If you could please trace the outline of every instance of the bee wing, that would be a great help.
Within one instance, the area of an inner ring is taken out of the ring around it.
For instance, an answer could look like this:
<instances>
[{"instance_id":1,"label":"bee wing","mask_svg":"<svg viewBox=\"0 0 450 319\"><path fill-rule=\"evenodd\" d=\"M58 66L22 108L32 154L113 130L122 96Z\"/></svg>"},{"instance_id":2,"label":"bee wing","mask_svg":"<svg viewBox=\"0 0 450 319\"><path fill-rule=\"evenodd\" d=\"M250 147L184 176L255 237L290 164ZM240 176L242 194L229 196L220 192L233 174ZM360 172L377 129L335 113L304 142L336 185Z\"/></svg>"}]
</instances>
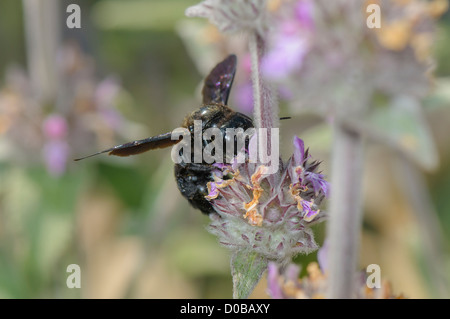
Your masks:
<instances>
[{"instance_id":1,"label":"bee wing","mask_svg":"<svg viewBox=\"0 0 450 319\"><path fill-rule=\"evenodd\" d=\"M110 153L107 155L112 155L121 156L121 157L139 154L147 151L159 148L165 148L174 145L180 141L181 141L181 138L173 140L171 138L172 132L168 132L160 135L119 145L84 157L75 159L77 161L104 153Z\"/></svg>"},{"instance_id":2,"label":"bee wing","mask_svg":"<svg viewBox=\"0 0 450 319\"><path fill-rule=\"evenodd\" d=\"M229 55L226 59L216 65L214 68L206 78L204 84L202 92L204 104L218 103L222 104L227 105L228 97L231 89L234 76L236 71L237 59L236 55Z\"/></svg>"}]
</instances>

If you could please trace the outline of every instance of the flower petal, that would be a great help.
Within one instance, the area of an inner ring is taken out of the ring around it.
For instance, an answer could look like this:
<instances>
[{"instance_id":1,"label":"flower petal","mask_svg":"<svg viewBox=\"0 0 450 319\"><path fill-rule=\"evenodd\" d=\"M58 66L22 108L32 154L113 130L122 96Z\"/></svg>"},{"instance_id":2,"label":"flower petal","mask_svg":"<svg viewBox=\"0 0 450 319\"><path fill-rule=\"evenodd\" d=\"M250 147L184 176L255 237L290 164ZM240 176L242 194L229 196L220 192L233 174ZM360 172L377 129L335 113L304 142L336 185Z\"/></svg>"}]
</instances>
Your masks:
<instances>
[{"instance_id":1,"label":"flower petal","mask_svg":"<svg viewBox=\"0 0 450 319\"><path fill-rule=\"evenodd\" d=\"M274 262L269 262L268 267L267 279L268 285L268 294L274 299L281 299L285 298L285 296L282 289L280 284L281 278L280 278L277 264Z\"/></svg>"},{"instance_id":2,"label":"flower petal","mask_svg":"<svg viewBox=\"0 0 450 319\"><path fill-rule=\"evenodd\" d=\"M303 220L309 222L311 221L319 214L320 210L313 210L312 207L314 203L311 201L301 200L300 202L303 213Z\"/></svg>"},{"instance_id":3,"label":"flower petal","mask_svg":"<svg viewBox=\"0 0 450 319\"><path fill-rule=\"evenodd\" d=\"M312 182L313 188L317 195L321 190L325 196L328 197L329 195L329 190L330 186L328 182L324 179L324 175L319 173L307 172L305 174L308 180Z\"/></svg>"},{"instance_id":4,"label":"flower petal","mask_svg":"<svg viewBox=\"0 0 450 319\"><path fill-rule=\"evenodd\" d=\"M294 152L293 156L294 160L294 166L300 166L303 164L305 152L304 151L304 144L303 140L295 136L293 141L294 147Z\"/></svg>"},{"instance_id":5,"label":"flower petal","mask_svg":"<svg viewBox=\"0 0 450 319\"><path fill-rule=\"evenodd\" d=\"M205 196L205 198L209 200L217 198L219 194L219 190L216 184L216 182L208 182L207 185L208 191L208 195Z\"/></svg>"}]
</instances>

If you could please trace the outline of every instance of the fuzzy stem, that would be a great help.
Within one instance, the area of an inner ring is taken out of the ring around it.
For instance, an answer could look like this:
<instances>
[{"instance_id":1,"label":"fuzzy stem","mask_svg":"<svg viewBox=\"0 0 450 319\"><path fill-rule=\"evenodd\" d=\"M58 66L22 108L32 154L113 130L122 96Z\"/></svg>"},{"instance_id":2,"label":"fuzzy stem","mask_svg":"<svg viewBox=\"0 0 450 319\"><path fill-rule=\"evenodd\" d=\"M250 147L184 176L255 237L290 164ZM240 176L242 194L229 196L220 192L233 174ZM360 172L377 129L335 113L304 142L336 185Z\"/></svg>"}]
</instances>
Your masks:
<instances>
[{"instance_id":1,"label":"fuzzy stem","mask_svg":"<svg viewBox=\"0 0 450 319\"><path fill-rule=\"evenodd\" d=\"M354 290L354 275L357 267L361 222L362 218L361 199L362 174L363 168L363 139L359 134L349 130L337 123L334 126L334 134L332 166L332 189L330 203L330 219L328 223L329 259L329 289L328 294L330 298L351 298Z\"/></svg>"},{"instance_id":2,"label":"fuzzy stem","mask_svg":"<svg viewBox=\"0 0 450 319\"><path fill-rule=\"evenodd\" d=\"M254 120L256 128L267 128L267 142L259 144L264 145L270 150L272 156L272 147L271 142L272 134L271 130L277 123L277 104L271 87L263 79L260 71L261 59L264 53L265 47L265 43L263 38L255 32L250 35L250 39L249 48L251 56L254 105ZM251 293L266 269L268 260L257 253L244 250L239 250L233 253L231 261L231 265L233 281L233 298L247 298ZM264 152L263 154L267 154L267 150L261 150L259 145L257 150ZM279 144L277 140L277 145L272 145L277 148ZM260 153L259 159L262 158Z\"/></svg>"},{"instance_id":3,"label":"fuzzy stem","mask_svg":"<svg viewBox=\"0 0 450 319\"><path fill-rule=\"evenodd\" d=\"M56 52L60 38L59 25L59 9L60 5L59 1L54 0L50 1L40 0L22 0L23 4L26 42L28 65L32 86L37 100L47 102L52 102L56 95L57 91L58 81L55 66Z\"/></svg>"},{"instance_id":4,"label":"fuzzy stem","mask_svg":"<svg viewBox=\"0 0 450 319\"><path fill-rule=\"evenodd\" d=\"M266 164L267 155L270 153L266 152L269 150L272 157L274 151L273 147L279 147L279 141L274 142L277 145L272 145L272 128L278 127L278 106L274 90L270 84L263 79L261 72L261 60L265 52L265 40L256 32L250 35L249 51L251 56L253 93L254 103L254 120L255 128L267 128L266 142L263 144L258 136L258 162Z\"/></svg>"},{"instance_id":5,"label":"fuzzy stem","mask_svg":"<svg viewBox=\"0 0 450 319\"><path fill-rule=\"evenodd\" d=\"M253 90L254 106L254 119L256 128L268 128L268 143L267 145L270 150L271 133L269 128L278 127L278 120L277 116L278 112L276 99L273 88L262 78L261 71L261 60L265 50L265 42L263 38L255 32L256 33L250 34L249 49L251 57Z\"/></svg>"}]
</instances>

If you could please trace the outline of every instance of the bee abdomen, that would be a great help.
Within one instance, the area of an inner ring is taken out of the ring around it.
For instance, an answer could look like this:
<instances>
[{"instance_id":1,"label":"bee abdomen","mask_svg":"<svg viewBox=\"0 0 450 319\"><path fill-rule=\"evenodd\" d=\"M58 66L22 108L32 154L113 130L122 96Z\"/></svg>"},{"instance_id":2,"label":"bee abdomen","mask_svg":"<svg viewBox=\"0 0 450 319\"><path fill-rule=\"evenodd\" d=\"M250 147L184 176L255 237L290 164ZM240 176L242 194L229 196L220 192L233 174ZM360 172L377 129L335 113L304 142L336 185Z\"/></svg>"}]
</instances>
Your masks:
<instances>
[{"instance_id":1,"label":"bee abdomen","mask_svg":"<svg viewBox=\"0 0 450 319\"><path fill-rule=\"evenodd\" d=\"M213 180L211 173L211 166L207 164L183 163L175 164L175 176L177 183L177 185L181 193L189 202L193 207L200 210L205 214L215 213L215 211L211 204L205 197L208 194L207 183Z\"/></svg>"}]
</instances>

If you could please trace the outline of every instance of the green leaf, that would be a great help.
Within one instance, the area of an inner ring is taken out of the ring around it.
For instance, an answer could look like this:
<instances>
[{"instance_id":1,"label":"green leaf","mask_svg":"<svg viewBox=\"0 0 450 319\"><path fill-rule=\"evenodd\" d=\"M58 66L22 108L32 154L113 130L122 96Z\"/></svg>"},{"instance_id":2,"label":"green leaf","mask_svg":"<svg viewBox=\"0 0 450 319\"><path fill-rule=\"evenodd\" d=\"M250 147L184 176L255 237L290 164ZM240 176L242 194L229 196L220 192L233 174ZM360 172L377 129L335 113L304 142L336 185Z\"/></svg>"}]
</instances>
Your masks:
<instances>
[{"instance_id":1,"label":"green leaf","mask_svg":"<svg viewBox=\"0 0 450 319\"><path fill-rule=\"evenodd\" d=\"M262 275L267 268L268 260L256 252L248 252L248 250L241 250L233 253L231 260L231 266L233 282L233 299L245 299L251 294L257 284L260 280Z\"/></svg>"},{"instance_id":2,"label":"green leaf","mask_svg":"<svg viewBox=\"0 0 450 319\"><path fill-rule=\"evenodd\" d=\"M92 10L93 14L93 20L101 29L110 30L172 30L175 22L185 17L184 12L186 8L199 2L195 0L170 0L154 0L150 1L134 0L122 1L114 0L97 1Z\"/></svg>"}]
</instances>

